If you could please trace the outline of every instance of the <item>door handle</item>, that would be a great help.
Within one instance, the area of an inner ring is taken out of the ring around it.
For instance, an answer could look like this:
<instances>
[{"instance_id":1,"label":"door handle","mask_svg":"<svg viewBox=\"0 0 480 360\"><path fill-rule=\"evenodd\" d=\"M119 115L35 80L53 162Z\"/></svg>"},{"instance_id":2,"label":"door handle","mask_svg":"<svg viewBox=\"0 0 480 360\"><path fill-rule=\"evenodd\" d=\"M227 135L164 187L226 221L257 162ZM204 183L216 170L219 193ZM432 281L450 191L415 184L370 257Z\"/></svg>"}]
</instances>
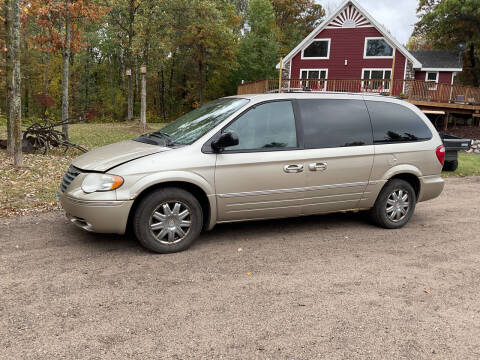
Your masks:
<instances>
[{"instance_id":1,"label":"door handle","mask_svg":"<svg viewBox=\"0 0 480 360\"><path fill-rule=\"evenodd\" d=\"M284 166L284 172L289 173L298 173L303 172L304 166L301 164L291 164L293 165L288 165Z\"/></svg>"},{"instance_id":2,"label":"door handle","mask_svg":"<svg viewBox=\"0 0 480 360\"><path fill-rule=\"evenodd\" d=\"M312 171L323 171L327 170L327 162L320 162L316 163L311 163L309 166L309 170Z\"/></svg>"}]
</instances>

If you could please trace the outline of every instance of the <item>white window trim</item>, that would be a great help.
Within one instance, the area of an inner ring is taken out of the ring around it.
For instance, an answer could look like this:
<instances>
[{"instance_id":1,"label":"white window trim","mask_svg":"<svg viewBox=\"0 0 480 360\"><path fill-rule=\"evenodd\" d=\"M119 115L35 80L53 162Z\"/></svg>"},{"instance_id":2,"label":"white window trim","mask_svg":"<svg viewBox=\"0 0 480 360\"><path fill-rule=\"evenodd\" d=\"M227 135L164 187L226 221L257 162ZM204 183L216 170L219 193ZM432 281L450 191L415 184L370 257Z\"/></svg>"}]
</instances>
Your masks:
<instances>
[{"instance_id":1,"label":"white window trim","mask_svg":"<svg viewBox=\"0 0 480 360\"><path fill-rule=\"evenodd\" d=\"M361 76L362 82L361 87L362 91L366 91L364 88L364 81L362 80L372 80L372 79L364 79L364 72L367 71L371 71L369 72L376 71L383 71L383 79L381 80L391 80L391 77L387 79L385 79L385 71L389 71L392 72L392 68L362 68ZM386 88L383 89L385 90L390 90L390 87ZM379 81L381 79L373 79L374 80L378 80ZM377 92L373 90L372 90L372 92ZM390 85L390 83L387 84Z\"/></svg>"},{"instance_id":2,"label":"white window trim","mask_svg":"<svg viewBox=\"0 0 480 360\"><path fill-rule=\"evenodd\" d=\"M330 59L330 58L331 38L318 38L314 39L310 42L302 49L301 54L301 59L304 60L326 60ZM304 57L304 53L305 49L309 47L313 42L317 42L320 41L326 41L328 42L327 55L326 57Z\"/></svg>"},{"instance_id":3,"label":"white window trim","mask_svg":"<svg viewBox=\"0 0 480 360\"><path fill-rule=\"evenodd\" d=\"M384 37L365 37L363 58L366 59L393 59L393 58L396 54L396 48ZM391 46L393 50L392 55L393 56L367 56L367 46L368 40L379 40L382 39L386 41L389 46Z\"/></svg>"},{"instance_id":4,"label":"white window trim","mask_svg":"<svg viewBox=\"0 0 480 360\"><path fill-rule=\"evenodd\" d=\"M302 72L305 71L309 71L307 72L313 71L317 71L319 72L319 76L322 71L326 71L326 75L325 79L323 79L319 77L318 80L324 80L324 83L325 85L322 91L326 91L327 87L328 71L328 69L310 68L301 68L300 71L299 76L300 74L299 78L302 79ZM308 81L307 82L307 88L308 86ZM302 83L302 80L299 82ZM310 79L309 80L313 80L311 79Z\"/></svg>"},{"instance_id":5,"label":"white window trim","mask_svg":"<svg viewBox=\"0 0 480 360\"><path fill-rule=\"evenodd\" d=\"M428 87L429 90L437 90L437 85L439 82L439 72L437 71L427 71L425 77L425 82L430 82L435 83L434 87L433 85ZM435 73L436 75L436 79L434 80L430 80L428 79L428 75L432 73Z\"/></svg>"},{"instance_id":6,"label":"white window trim","mask_svg":"<svg viewBox=\"0 0 480 360\"><path fill-rule=\"evenodd\" d=\"M437 71L428 71L426 72L425 81L428 82L434 82L438 84L439 78L439 72ZM435 73L436 75L436 79L434 80L429 80L428 78L428 74L432 74L430 73Z\"/></svg>"}]
</instances>

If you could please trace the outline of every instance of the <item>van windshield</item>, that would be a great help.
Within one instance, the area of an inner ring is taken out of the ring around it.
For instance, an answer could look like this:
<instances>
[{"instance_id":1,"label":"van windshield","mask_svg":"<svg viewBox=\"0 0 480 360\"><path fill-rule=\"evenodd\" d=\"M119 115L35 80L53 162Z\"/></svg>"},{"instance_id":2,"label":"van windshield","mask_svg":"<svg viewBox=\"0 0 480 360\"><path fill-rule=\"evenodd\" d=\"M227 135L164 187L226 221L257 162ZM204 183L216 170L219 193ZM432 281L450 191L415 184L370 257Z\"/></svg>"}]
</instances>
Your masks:
<instances>
[{"instance_id":1,"label":"van windshield","mask_svg":"<svg viewBox=\"0 0 480 360\"><path fill-rule=\"evenodd\" d=\"M213 101L182 116L160 130L150 134L142 135L137 141L153 143L160 145L186 145L191 144L216 126L235 112L245 106L250 100L239 98L221 98Z\"/></svg>"}]
</instances>

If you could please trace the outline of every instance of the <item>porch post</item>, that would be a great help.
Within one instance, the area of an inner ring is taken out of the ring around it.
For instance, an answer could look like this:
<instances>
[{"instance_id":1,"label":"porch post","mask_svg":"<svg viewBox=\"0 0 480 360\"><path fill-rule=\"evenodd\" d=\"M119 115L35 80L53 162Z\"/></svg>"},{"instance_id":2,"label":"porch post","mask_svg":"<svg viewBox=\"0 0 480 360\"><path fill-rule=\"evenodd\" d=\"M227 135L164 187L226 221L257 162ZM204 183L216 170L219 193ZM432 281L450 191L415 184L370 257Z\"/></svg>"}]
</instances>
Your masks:
<instances>
[{"instance_id":1,"label":"porch post","mask_svg":"<svg viewBox=\"0 0 480 360\"><path fill-rule=\"evenodd\" d=\"M393 93L394 79L395 63L395 61L396 57L394 56L393 55L393 60L392 67L390 83L390 95L391 97Z\"/></svg>"},{"instance_id":2,"label":"porch post","mask_svg":"<svg viewBox=\"0 0 480 360\"><path fill-rule=\"evenodd\" d=\"M446 131L448 127L449 116L450 114L449 112L445 112L444 125L443 130Z\"/></svg>"}]
</instances>

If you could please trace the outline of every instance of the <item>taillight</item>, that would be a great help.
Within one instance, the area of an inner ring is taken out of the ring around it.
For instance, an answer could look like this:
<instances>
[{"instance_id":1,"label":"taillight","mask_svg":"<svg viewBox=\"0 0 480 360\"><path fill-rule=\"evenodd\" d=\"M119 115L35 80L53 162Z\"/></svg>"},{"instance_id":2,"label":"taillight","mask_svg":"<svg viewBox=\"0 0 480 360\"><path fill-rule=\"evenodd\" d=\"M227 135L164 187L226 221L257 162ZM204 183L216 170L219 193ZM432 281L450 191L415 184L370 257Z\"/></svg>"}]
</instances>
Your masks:
<instances>
[{"instance_id":1,"label":"taillight","mask_svg":"<svg viewBox=\"0 0 480 360\"><path fill-rule=\"evenodd\" d=\"M444 165L445 157L445 149L444 145L441 145L436 148L436 155L438 159L442 166Z\"/></svg>"}]
</instances>

